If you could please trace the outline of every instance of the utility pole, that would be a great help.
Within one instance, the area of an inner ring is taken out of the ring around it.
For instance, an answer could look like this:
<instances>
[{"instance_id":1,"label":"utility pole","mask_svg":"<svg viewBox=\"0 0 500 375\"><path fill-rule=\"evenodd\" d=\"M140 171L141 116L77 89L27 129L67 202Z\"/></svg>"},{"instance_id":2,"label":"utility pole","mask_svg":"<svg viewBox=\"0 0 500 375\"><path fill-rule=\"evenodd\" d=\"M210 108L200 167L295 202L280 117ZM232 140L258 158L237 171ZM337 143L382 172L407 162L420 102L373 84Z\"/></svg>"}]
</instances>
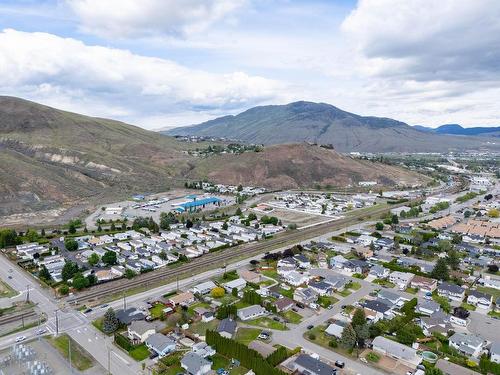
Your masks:
<instances>
[{"instance_id":1,"label":"utility pole","mask_svg":"<svg viewBox=\"0 0 500 375\"><path fill-rule=\"evenodd\" d=\"M107 347L108 353L108 374L111 375L112 375L110 370L111 358L111 351L109 347Z\"/></svg>"},{"instance_id":2,"label":"utility pole","mask_svg":"<svg viewBox=\"0 0 500 375\"><path fill-rule=\"evenodd\" d=\"M72 361L71 356L71 339L68 335L68 344L69 364L71 373L73 373Z\"/></svg>"},{"instance_id":3,"label":"utility pole","mask_svg":"<svg viewBox=\"0 0 500 375\"><path fill-rule=\"evenodd\" d=\"M179 289L179 277L177 274L176 279L176 290L178 293Z\"/></svg>"},{"instance_id":4,"label":"utility pole","mask_svg":"<svg viewBox=\"0 0 500 375\"><path fill-rule=\"evenodd\" d=\"M30 286L28 283L27 288L26 303L29 303L30 301L29 292L30 294Z\"/></svg>"},{"instance_id":5,"label":"utility pole","mask_svg":"<svg viewBox=\"0 0 500 375\"><path fill-rule=\"evenodd\" d=\"M59 326L58 315L58 311L56 308L55 312L55 316L56 330L56 337L58 336L59 332Z\"/></svg>"},{"instance_id":6,"label":"utility pole","mask_svg":"<svg viewBox=\"0 0 500 375\"><path fill-rule=\"evenodd\" d=\"M126 310L126 299L125 292L123 292L123 309Z\"/></svg>"},{"instance_id":7,"label":"utility pole","mask_svg":"<svg viewBox=\"0 0 500 375\"><path fill-rule=\"evenodd\" d=\"M24 329L24 312L21 316L22 320L22 326Z\"/></svg>"}]
</instances>

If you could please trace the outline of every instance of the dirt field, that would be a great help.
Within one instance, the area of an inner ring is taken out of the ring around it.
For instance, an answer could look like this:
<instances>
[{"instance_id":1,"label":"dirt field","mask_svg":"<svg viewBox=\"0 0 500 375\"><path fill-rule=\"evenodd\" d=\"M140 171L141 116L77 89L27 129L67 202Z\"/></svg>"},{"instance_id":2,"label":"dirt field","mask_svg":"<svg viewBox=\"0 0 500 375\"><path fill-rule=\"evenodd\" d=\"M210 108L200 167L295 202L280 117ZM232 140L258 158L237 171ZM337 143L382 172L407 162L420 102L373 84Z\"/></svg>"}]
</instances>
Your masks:
<instances>
[{"instance_id":1,"label":"dirt field","mask_svg":"<svg viewBox=\"0 0 500 375\"><path fill-rule=\"evenodd\" d=\"M291 223L295 223L299 228L310 225L318 224L322 222L328 221L332 219L324 216L309 214L307 213L279 208L269 207L273 210L266 211L258 208L250 209L259 217L264 215L271 216L275 216L282 221L283 225L287 225ZM259 207L266 205L264 203Z\"/></svg>"}]
</instances>

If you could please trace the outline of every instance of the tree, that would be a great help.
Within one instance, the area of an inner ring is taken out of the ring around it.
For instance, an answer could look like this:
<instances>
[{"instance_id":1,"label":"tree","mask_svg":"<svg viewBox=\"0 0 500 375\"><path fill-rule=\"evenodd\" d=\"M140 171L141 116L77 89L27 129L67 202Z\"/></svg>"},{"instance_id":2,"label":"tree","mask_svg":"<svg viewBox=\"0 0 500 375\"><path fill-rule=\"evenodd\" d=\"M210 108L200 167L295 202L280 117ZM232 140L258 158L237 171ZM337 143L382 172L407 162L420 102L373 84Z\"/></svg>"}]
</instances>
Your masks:
<instances>
[{"instance_id":1,"label":"tree","mask_svg":"<svg viewBox=\"0 0 500 375\"><path fill-rule=\"evenodd\" d=\"M447 240L441 240L438 242L438 246L441 252L449 252L452 248L452 244Z\"/></svg>"},{"instance_id":2,"label":"tree","mask_svg":"<svg viewBox=\"0 0 500 375\"><path fill-rule=\"evenodd\" d=\"M451 269L456 270L459 268L460 262L460 258L458 252L455 250L453 249L449 251L446 260L447 264L449 265Z\"/></svg>"},{"instance_id":3,"label":"tree","mask_svg":"<svg viewBox=\"0 0 500 375\"><path fill-rule=\"evenodd\" d=\"M397 215L392 215L392 219L391 220L392 224L397 224L399 223L399 219Z\"/></svg>"},{"instance_id":4,"label":"tree","mask_svg":"<svg viewBox=\"0 0 500 375\"><path fill-rule=\"evenodd\" d=\"M384 224L381 222L377 222L375 226L375 229L378 231L380 231L384 229Z\"/></svg>"},{"instance_id":5,"label":"tree","mask_svg":"<svg viewBox=\"0 0 500 375\"><path fill-rule=\"evenodd\" d=\"M416 330L414 328L412 324L407 324L402 327L396 331L396 339L401 343L409 346L413 344L417 338Z\"/></svg>"},{"instance_id":6,"label":"tree","mask_svg":"<svg viewBox=\"0 0 500 375\"><path fill-rule=\"evenodd\" d=\"M240 207L238 207L235 213L235 216L240 216L242 215L242 211Z\"/></svg>"},{"instance_id":7,"label":"tree","mask_svg":"<svg viewBox=\"0 0 500 375\"><path fill-rule=\"evenodd\" d=\"M102 227L100 223L99 223L97 227L97 232L102 232Z\"/></svg>"},{"instance_id":8,"label":"tree","mask_svg":"<svg viewBox=\"0 0 500 375\"><path fill-rule=\"evenodd\" d=\"M353 328L366 324L366 318L365 313L363 309L356 309L356 310L354 313L351 324L352 324Z\"/></svg>"},{"instance_id":9,"label":"tree","mask_svg":"<svg viewBox=\"0 0 500 375\"><path fill-rule=\"evenodd\" d=\"M70 222L68 231L71 235L72 234L76 233L76 227L74 222Z\"/></svg>"},{"instance_id":10,"label":"tree","mask_svg":"<svg viewBox=\"0 0 500 375\"><path fill-rule=\"evenodd\" d=\"M500 211L497 209L490 209L487 214L491 218L496 218L500 217Z\"/></svg>"},{"instance_id":11,"label":"tree","mask_svg":"<svg viewBox=\"0 0 500 375\"><path fill-rule=\"evenodd\" d=\"M88 259L88 263L92 266L94 266L99 263L100 259L99 255L96 253L92 253Z\"/></svg>"},{"instance_id":12,"label":"tree","mask_svg":"<svg viewBox=\"0 0 500 375\"><path fill-rule=\"evenodd\" d=\"M9 246L13 246L18 244L21 242L17 235L16 231L12 229L2 229L4 230L0 230L0 248L4 248Z\"/></svg>"},{"instance_id":13,"label":"tree","mask_svg":"<svg viewBox=\"0 0 500 375\"><path fill-rule=\"evenodd\" d=\"M48 270L45 265L42 265L39 272L39 278L45 281L49 281L51 280L51 276Z\"/></svg>"},{"instance_id":14,"label":"tree","mask_svg":"<svg viewBox=\"0 0 500 375\"><path fill-rule=\"evenodd\" d=\"M211 296L214 298L220 298L224 296L225 292L224 288L220 287L216 287L211 290Z\"/></svg>"},{"instance_id":15,"label":"tree","mask_svg":"<svg viewBox=\"0 0 500 375\"><path fill-rule=\"evenodd\" d=\"M97 284L98 280L95 274L90 274L85 278L87 278L88 286L92 286L96 284Z\"/></svg>"},{"instance_id":16,"label":"tree","mask_svg":"<svg viewBox=\"0 0 500 375\"><path fill-rule=\"evenodd\" d=\"M75 262L69 261L67 261L63 267L61 274L63 281L66 281L72 278L78 271L78 266Z\"/></svg>"},{"instance_id":17,"label":"tree","mask_svg":"<svg viewBox=\"0 0 500 375\"><path fill-rule=\"evenodd\" d=\"M425 371L425 375L444 375L442 371L438 368L434 367L427 367Z\"/></svg>"},{"instance_id":18,"label":"tree","mask_svg":"<svg viewBox=\"0 0 500 375\"><path fill-rule=\"evenodd\" d=\"M128 268L125 271L125 276L127 279L131 279L137 274L134 271Z\"/></svg>"},{"instance_id":19,"label":"tree","mask_svg":"<svg viewBox=\"0 0 500 375\"><path fill-rule=\"evenodd\" d=\"M499 266L495 264L492 264L488 265L488 272L493 273L495 273L499 271Z\"/></svg>"},{"instance_id":20,"label":"tree","mask_svg":"<svg viewBox=\"0 0 500 375\"><path fill-rule=\"evenodd\" d=\"M233 295L231 296L237 297L238 295L238 289L236 288L232 288L231 294Z\"/></svg>"},{"instance_id":21,"label":"tree","mask_svg":"<svg viewBox=\"0 0 500 375\"><path fill-rule=\"evenodd\" d=\"M228 229L228 225L227 221L224 221L223 225L222 223L222 228L223 230L227 230Z\"/></svg>"},{"instance_id":22,"label":"tree","mask_svg":"<svg viewBox=\"0 0 500 375\"><path fill-rule=\"evenodd\" d=\"M113 251L108 250L101 258L102 262L108 266L115 265L117 262L117 256L115 252Z\"/></svg>"},{"instance_id":23,"label":"tree","mask_svg":"<svg viewBox=\"0 0 500 375\"><path fill-rule=\"evenodd\" d=\"M445 280L445 281L449 279L449 272L447 263L446 259L442 258L439 258L436 263L435 266L430 275L433 278L440 280Z\"/></svg>"},{"instance_id":24,"label":"tree","mask_svg":"<svg viewBox=\"0 0 500 375\"><path fill-rule=\"evenodd\" d=\"M187 229L188 229L192 228L194 224L193 223L190 219L187 219L185 225Z\"/></svg>"},{"instance_id":25,"label":"tree","mask_svg":"<svg viewBox=\"0 0 500 375\"><path fill-rule=\"evenodd\" d=\"M39 237L37 232L34 230L28 229L25 235L25 236L29 242L34 242L38 241Z\"/></svg>"},{"instance_id":26,"label":"tree","mask_svg":"<svg viewBox=\"0 0 500 375\"><path fill-rule=\"evenodd\" d=\"M69 287L67 285L63 284L64 285L60 286L58 290L59 294L63 295L64 296L69 294Z\"/></svg>"},{"instance_id":27,"label":"tree","mask_svg":"<svg viewBox=\"0 0 500 375\"><path fill-rule=\"evenodd\" d=\"M346 325L342 332L341 338L340 341L340 345L345 349L352 349L356 343L356 333L354 329L351 324L347 324L349 325Z\"/></svg>"},{"instance_id":28,"label":"tree","mask_svg":"<svg viewBox=\"0 0 500 375\"><path fill-rule=\"evenodd\" d=\"M78 250L78 242L75 240L71 238L69 238L64 241L64 245L66 249L66 250L70 251L74 251Z\"/></svg>"},{"instance_id":29,"label":"tree","mask_svg":"<svg viewBox=\"0 0 500 375\"><path fill-rule=\"evenodd\" d=\"M104 315L102 327L103 332L107 334L111 334L117 330L119 326L119 322L116 316L115 311L111 308L109 308Z\"/></svg>"},{"instance_id":30,"label":"tree","mask_svg":"<svg viewBox=\"0 0 500 375\"><path fill-rule=\"evenodd\" d=\"M80 273L77 273L73 278L73 282L72 284L75 289L80 290L88 286L89 284L88 279L85 277Z\"/></svg>"}]
</instances>

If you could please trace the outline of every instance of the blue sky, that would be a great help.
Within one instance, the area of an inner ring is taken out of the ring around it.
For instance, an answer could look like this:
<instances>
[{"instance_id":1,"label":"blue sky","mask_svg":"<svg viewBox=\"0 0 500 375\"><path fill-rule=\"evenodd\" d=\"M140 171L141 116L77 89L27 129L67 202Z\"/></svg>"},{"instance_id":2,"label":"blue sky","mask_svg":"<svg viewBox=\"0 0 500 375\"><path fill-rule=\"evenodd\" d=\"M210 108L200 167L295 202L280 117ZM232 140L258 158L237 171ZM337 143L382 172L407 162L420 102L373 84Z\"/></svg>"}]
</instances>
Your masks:
<instances>
[{"instance_id":1,"label":"blue sky","mask_svg":"<svg viewBox=\"0 0 500 375\"><path fill-rule=\"evenodd\" d=\"M281 0L82 0L13 1L0 0L0 93L29 99L60 108L87 114L118 119L151 129L196 123L222 115L238 113L255 105L282 104L297 100L306 100L326 102L358 114L391 117L408 123L435 126L446 123L459 123L465 125L499 125L500 71L500 2L493 0L443 0L430 7L428 0L303 1Z\"/></svg>"}]
</instances>

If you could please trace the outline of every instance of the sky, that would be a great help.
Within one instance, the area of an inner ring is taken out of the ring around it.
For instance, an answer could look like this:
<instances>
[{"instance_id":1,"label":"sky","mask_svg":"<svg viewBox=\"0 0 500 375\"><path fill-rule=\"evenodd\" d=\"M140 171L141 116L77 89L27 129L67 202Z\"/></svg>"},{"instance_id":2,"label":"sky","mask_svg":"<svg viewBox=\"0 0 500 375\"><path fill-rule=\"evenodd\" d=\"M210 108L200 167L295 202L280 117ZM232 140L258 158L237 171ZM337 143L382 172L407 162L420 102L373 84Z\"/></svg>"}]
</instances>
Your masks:
<instances>
[{"instance_id":1,"label":"sky","mask_svg":"<svg viewBox=\"0 0 500 375\"><path fill-rule=\"evenodd\" d=\"M414 125L438 126L442 124L457 123L467 126L500 126L500 0L488 0L224 0L0 0L0 94L17 96L59 108L89 115L117 119L149 129L155 129L194 124L228 114L236 114L258 105L283 104L299 100L325 102L357 114L392 118Z\"/></svg>"}]
</instances>

